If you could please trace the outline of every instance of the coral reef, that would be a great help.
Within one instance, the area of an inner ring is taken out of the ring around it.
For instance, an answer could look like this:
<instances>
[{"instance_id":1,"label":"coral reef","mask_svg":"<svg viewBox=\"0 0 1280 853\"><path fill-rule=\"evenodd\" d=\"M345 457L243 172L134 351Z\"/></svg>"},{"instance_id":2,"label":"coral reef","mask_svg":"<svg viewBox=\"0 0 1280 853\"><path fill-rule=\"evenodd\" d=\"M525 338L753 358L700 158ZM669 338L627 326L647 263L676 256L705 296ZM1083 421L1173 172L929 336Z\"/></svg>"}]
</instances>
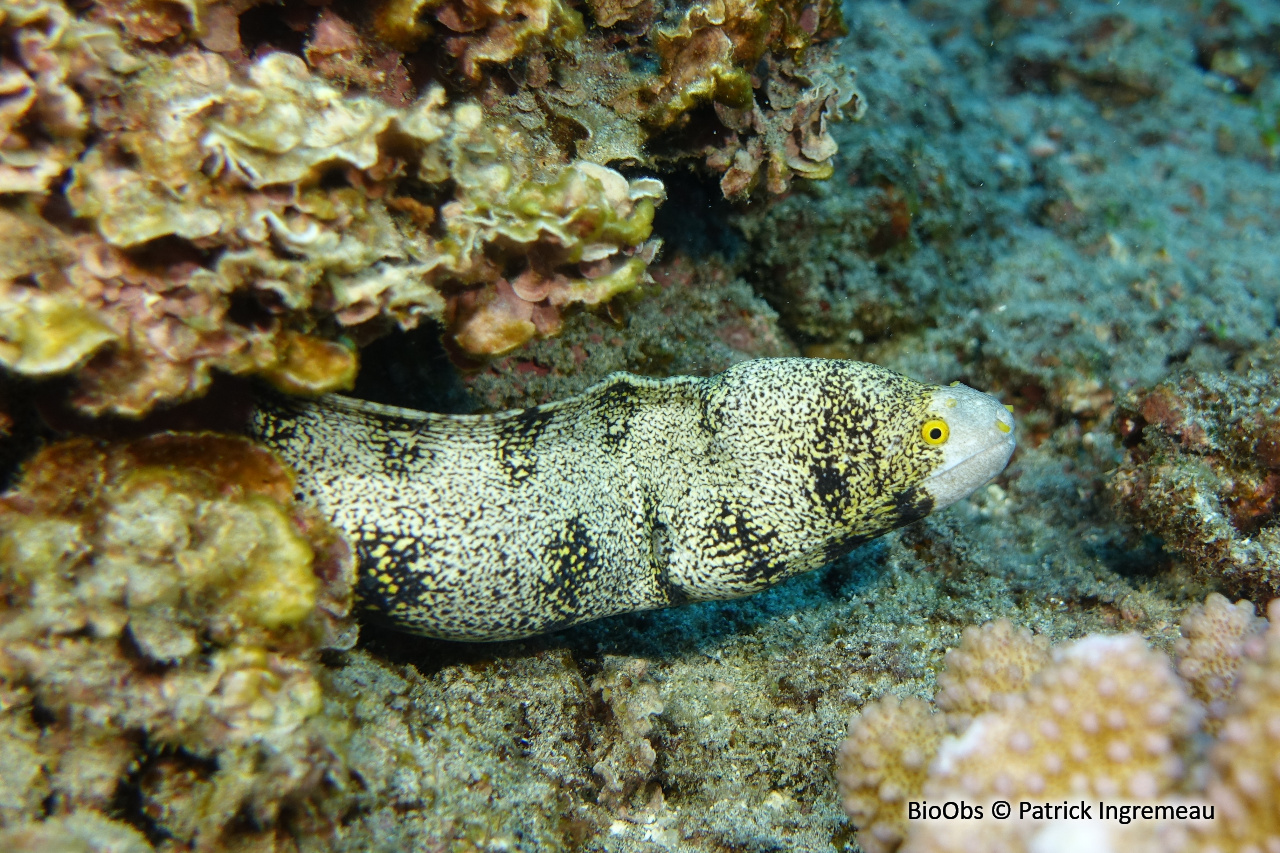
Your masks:
<instances>
[{"instance_id":1,"label":"coral reef","mask_svg":"<svg viewBox=\"0 0 1280 853\"><path fill-rule=\"evenodd\" d=\"M326 706L318 653L353 644L351 552L330 526L292 501L293 477L273 456L242 439L203 434L164 433L120 445L75 439L48 446L27 463L19 485L0 499L0 775L0 821L10 850L96 835L103 849L140 849L132 829L100 827L100 813L119 814L122 802L135 825L196 849L214 849L232 841L267 843L276 831L320 831L340 813L353 790L342 760L349 727L344 715Z\"/></svg>"},{"instance_id":2,"label":"coral reef","mask_svg":"<svg viewBox=\"0 0 1280 853\"><path fill-rule=\"evenodd\" d=\"M464 0L389 0L381 5L374 19L373 32L385 42L400 50L411 51L423 43L433 32L421 19L429 13L450 33L443 41L448 54L459 60L459 68L468 79L479 80L488 66L503 63L538 48L563 49L569 41L583 34L584 27L581 15L558 0L501 0L497 2L468 2Z\"/></svg>"},{"instance_id":3,"label":"coral reef","mask_svg":"<svg viewBox=\"0 0 1280 853\"><path fill-rule=\"evenodd\" d=\"M153 849L141 832L127 825L107 818L95 812L81 811L66 815L57 815L46 820L8 828L0 828L0 845L14 853L40 853L44 851L74 851L78 853L150 853Z\"/></svg>"},{"instance_id":4,"label":"coral reef","mask_svg":"<svg viewBox=\"0 0 1280 853\"><path fill-rule=\"evenodd\" d=\"M836 147L827 124L863 104L829 50L842 25L837 4L770 0L711 0L683 9L597 4L602 28L587 27L580 12L556 0L475 3L464 0L389 0L355 23L329 8L289 9L285 26L303 35L283 49L251 25L255 2L97 2L82 17L57 0L5 0L0 6L0 38L20 47L0 80L0 193L7 198L0 225L24 239L7 242L0 268L7 306L0 321L4 366L24 376L72 373L71 403L83 413L133 416L203 394L213 372L259 375L290 393L315 393L352 387L357 347L394 326L408 330L429 319L443 324L451 347L469 357L500 355L561 330L567 307L600 305L646 280L660 241L650 239L654 209L665 196L660 180L622 177L609 162L655 168L702 157L732 197L746 197L758 183L780 195L795 178L829 177ZM517 59L520 67L510 81L491 72Z\"/></svg>"},{"instance_id":5,"label":"coral reef","mask_svg":"<svg viewBox=\"0 0 1280 853\"><path fill-rule=\"evenodd\" d=\"M868 851L879 851L1032 850L1069 836L1068 825L1041 819L1003 822L906 821L904 801L962 799L974 805L998 798L1049 802L1076 796L1164 803L1206 803L1215 807L1217 819L1185 825L1160 822L1099 828L1118 849L1184 851L1263 850L1280 843L1280 827L1274 807L1280 788L1275 721L1280 709L1280 599L1271 603L1270 620L1257 618L1247 601L1233 605L1215 593L1186 611L1176 673L1167 655L1150 649L1135 635L1092 635L1046 652L1044 641L1003 622L967 629L962 649L948 655L946 672L939 676L938 704L956 705L955 683L967 683L969 693L1003 697L944 739L940 716L919 698L883 697L852 718L836 767L847 814L857 823L859 843ZM1211 740L1199 734L1206 704L1209 710ZM1207 757L1204 772L1187 772Z\"/></svg>"},{"instance_id":6,"label":"coral reef","mask_svg":"<svg viewBox=\"0 0 1280 853\"><path fill-rule=\"evenodd\" d=\"M1280 403L1274 370L1263 368L1242 374L1188 373L1129 395L1115 418L1116 427L1128 451L1125 461L1111 476L1108 487L1117 508L1137 526L1162 538L1198 578L1227 592L1258 601L1280 594Z\"/></svg>"},{"instance_id":7,"label":"coral reef","mask_svg":"<svg viewBox=\"0 0 1280 853\"><path fill-rule=\"evenodd\" d=\"M107 29L71 20L63 7L44 3L42 17L7 15L0 27L38 53L29 64L87 69L59 85L80 87L62 99L79 108L74 122L96 130L92 147L55 154L49 175L72 169L65 198L83 226L70 230L32 202L3 211L6 229L29 239L7 243L3 265L10 301L4 339L18 349L4 363L29 376L78 367L74 404L85 412L141 415L160 402L186 399L203 391L212 370L259 374L286 390L315 393L350 386L356 366L351 337L376 333L382 320L410 329L425 318L452 318L459 346L477 355L509 351L539 333L555 334L565 305L601 303L641 282L658 244L647 242L663 186L653 178L628 181L610 169L583 161L539 167L524 151L519 134L490 123L481 107L467 102L450 108L436 85L404 109L367 95L344 95L295 56L277 51L239 69L216 53L195 50L137 60L114 76L99 55L114 56L121 40ZM29 39L52 27L51 20L74 34L85 28L93 38ZM29 182L8 188L35 198L47 185ZM49 113L53 107L31 100L20 115Z\"/></svg>"}]
</instances>

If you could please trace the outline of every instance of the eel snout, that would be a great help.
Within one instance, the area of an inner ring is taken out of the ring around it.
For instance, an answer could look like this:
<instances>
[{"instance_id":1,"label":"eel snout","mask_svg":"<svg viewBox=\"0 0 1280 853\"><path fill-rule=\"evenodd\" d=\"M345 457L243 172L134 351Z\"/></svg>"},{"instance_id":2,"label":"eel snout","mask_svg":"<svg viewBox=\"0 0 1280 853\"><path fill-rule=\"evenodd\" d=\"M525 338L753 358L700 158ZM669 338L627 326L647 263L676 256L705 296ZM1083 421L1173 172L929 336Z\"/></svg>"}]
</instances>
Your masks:
<instances>
[{"instance_id":1,"label":"eel snout","mask_svg":"<svg viewBox=\"0 0 1280 853\"><path fill-rule=\"evenodd\" d=\"M954 385L940 389L934 393L930 411L931 416L945 423L950 432L942 446L943 458L935 471L926 478L923 485L935 502L935 509L940 509L964 498L996 476L1004 469L1016 446L1013 416L995 397L961 385Z\"/></svg>"}]
</instances>

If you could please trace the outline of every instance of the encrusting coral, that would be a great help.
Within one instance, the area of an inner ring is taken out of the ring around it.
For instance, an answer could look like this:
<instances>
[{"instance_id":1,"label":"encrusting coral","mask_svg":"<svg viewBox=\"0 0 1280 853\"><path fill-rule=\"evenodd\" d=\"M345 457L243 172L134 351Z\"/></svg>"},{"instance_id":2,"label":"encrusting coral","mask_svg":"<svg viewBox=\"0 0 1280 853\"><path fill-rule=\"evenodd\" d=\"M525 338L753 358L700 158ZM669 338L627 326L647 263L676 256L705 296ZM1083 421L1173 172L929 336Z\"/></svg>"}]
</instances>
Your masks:
<instances>
[{"instance_id":1,"label":"encrusting coral","mask_svg":"<svg viewBox=\"0 0 1280 853\"><path fill-rule=\"evenodd\" d=\"M946 671L939 676L938 706L970 712L949 721L953 734L944 737L944 717L919 698L882 697L853 718L838 756L837 775L846 810L857 826L859 844L872 853L1050 849L1039 845L1063 841L1066 824L1043 820L907 821L906 801L990 803L995 799L1055 802L1067 796L1153 803L1198 803L1216 808L1217 819L1186 824L1151 822L1101 828L1117 849L1219 853L1280 848L1280 820L1274 806L1280 794L1280 726L1280 599L1271 604L1271 621L1257 618L1248 602L1232 605L1216 593L1186 613L1178 646L1179 667L1135 635L1094 635L1048 650L1045 641L1002 621L967 631L960 650L948 654ZM985 710L970 697L993 697Z\"/></svg>"},{"instance_id":2,"label":"encrusting coral","mask_svg":"<svg viewBox=\"0 0 1280 853\"><path fill-rule=\"evenodd\" d=\"M85 832L106 838L104 813L119 814L119 802L137 800L137 818L150 831L198 849L214 849L232 840L264 842L277 830L323 827L350 791L342 757L349 723L326 706L317 656L322 648L347 648L355 639L350 618L352 563L349 548L324 521L292 501L292 476L273 456L242 439L203 434L164 433L119 445L78 438L46 447L26 464L20 485L0 499L0 827L5 849L40 849L42 837L70 843ZM113 824L126 850L132 830Z\"/></svg>"},{"instance_id":3,"label":"encrusting coral","mask_svg":"<svg viewBox=\"0 0 1280 853\"><path fill-rule=\"evenodd\" d=\"M1273 367L1237 375L1187 374L1130 396L1117 412L1116 425L1128 451L1126 460L1111 477L1108 488L1117 507L1138 526L1159 536L1201 580L1232 594L1263 601L1280 593L1280 405L1280 394Z\"/></svg>"}]
</instances>

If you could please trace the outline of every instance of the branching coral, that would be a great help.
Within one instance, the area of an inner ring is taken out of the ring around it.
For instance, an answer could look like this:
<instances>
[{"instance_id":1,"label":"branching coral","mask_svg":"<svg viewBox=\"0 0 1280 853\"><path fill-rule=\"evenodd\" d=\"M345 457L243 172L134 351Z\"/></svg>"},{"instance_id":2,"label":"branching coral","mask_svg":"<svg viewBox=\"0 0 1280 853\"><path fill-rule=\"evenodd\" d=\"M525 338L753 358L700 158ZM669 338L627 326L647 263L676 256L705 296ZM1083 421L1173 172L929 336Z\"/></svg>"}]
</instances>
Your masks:
<instances>
[{"instance_id":1,"label":"branching coral","mask_svg":"<svg viewBox=\"0 0 1280 853\"><path fill-rule=\"evenodd\" d=\"M1228 705L1219 737L1210 754L1211 773L1206 790L1209 800L1221 810L1221 817L1199 834L1198 847L1205 853L1224 853L1231 850L1270 850L1280 848L1280 758L1280 599L1269 607L1270 627L1242 664L1237 688Z\"/></svg>"},{"instance_id":2,"label":"branching coral","mask_svg":"<svg viewBox=\"0 0 1280 853\"><path fill-rule=\"evenodd\" d=\"M1280 391L1270 370L1257 370L1241 376L1206 374L1185 375L1129 397L1117 414L1116 423L1129 453L1125 462L1113 475L1108 487L1118 508L1140 526L1158 535L1203 579L1230 592L1259 600L1280 594L1280 452Z\"/></svg>"},{"instance_id":3,"label":"branching coral","mask_svg":"<svg viewBox=\"0 0 1280 853\"><path fill-rule=\"evenodd\" d=\"M906 800L918 796L925 782L927 770L946 732L945 720L917 696L901 700L895 694L888 694L865 708L850 721L848 737L841 746L837 759L837 778L844 810L857 825L859 845L868 853L892 853L905 838L907 829Z\"/></svg>"},{"instance_id":4,"label":"branching coral","mask_svg":"<svg viewBox=\"0 0 1280 853\"><path fill-rule=\"evenodd\" d=\"M956 731L964 731L975 716L991 711L1005 711L1012 698L1024 691L1032 679L1050 660L1048 640L1033 635L1026 628L1016 628L1007 620L1002 619L982 626L965 628L960 646L947 652L945 671L939 675L936 699L939 708L947 714L950 727Z\"/></svg>"},{"instance_id":5,"label":"branching coral","mask_svg":"<svg viewBox=\"0 0 1280 853\"><path fill-rule=\"evenodd\" d=\"M1175 649L1178 672L1191 687L1192 695L1207 707L1206 730L1216 732L1232 698L1236 693L1237 679L1244 656L1258 645L1268 621L1256 617L1254 604L1242 600L1233 605L1222 595L1213 592L1205 601L1190 608L1182 620L1180 638Z\"/></svg>"},{"instance_id":6,"label":"branching coral","mask_svg":"<svg viewBox=\"0 0 1280 853\"><path fill-rule=\"evenodd\" d=\"M1274 807L1280 794L1280 726L1280 599L1271 604L1271 621L1257 619L1247 603L1232 605L1218 595L1187 611L1179 648L1181 679L1164 654L1148 649L1139 636L1091 636L1047 651L1043 642L1002 622L967 630L961 649L948 654L946 670L939 678L938 704L971 709L977 716L944 739L940 718L920 699L882 698L854 717L836 764L846 810L858 826L858 841L866 850L924 853L1074 849L1079 840L1072 822L1045 820L906 821L906 800L959 801L988 808L993 798L1040 803L1078 797L1165 804L1202 804L1216 809L1216 819L1190 823L1150 821L1129 826L1092 824L1097 840L1116 850L1210 853L1270 849L1280 844L1280 820ZM1216 742L1200 735L1201 696L1210 706ZM1001 697L982 710L980 696ZM1207 766L1192 774L1187 768L1203 763L1207 744Z\"/></svg>"},{"instance_id":7,"label":"branching coral","mask_svg":"<svg viewBox=\"0 0 1280 853\"><path fill-rule=\"evenodd\" d=\"M274 457L244 440L207 435L169 433L117 446L79 439L49 446L28 463L19 488L0 499L0 747L4 752L0 824L13 826L45 816L106 810L127 786L160 832L201 849L213 849L243 815L264 839L283 821L327 821L318 801L342 793L344 721L325 712L317 656L321 647L347 647L355 639L350 621L352 567L349 549L325 522L292 502L292 477ZM10 839L76 834L92 816L8 835Z\"/></svg>"},{"instance_id":8,"label":"branching coral","mask_svg":"<svg viewBox=\"0 0 1280 853\"><path fill-rule=\"evenodd\" d=\"M1052 660L1004 710L978 716L959 738L944 744L931 768L924 792L932 797L958 791L970 797L1027 795L1050 798L1067 795L1151 798L1170 792L1185 771L1178 753L1197 720L1184 688L1166 658L1151 650L1136 636L1107 637L1095 636L1055 650Z\"/></svg>"}]
</instances>

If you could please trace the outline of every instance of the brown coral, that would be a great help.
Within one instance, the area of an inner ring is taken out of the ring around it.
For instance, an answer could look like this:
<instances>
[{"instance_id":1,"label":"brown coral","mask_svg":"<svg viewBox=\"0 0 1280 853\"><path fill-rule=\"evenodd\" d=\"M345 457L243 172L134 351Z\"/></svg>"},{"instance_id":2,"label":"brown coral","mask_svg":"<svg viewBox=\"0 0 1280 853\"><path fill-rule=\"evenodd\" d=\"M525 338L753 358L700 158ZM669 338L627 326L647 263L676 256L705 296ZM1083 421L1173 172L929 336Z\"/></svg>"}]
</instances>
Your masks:
<instances>
[{"instance_id":1,"label":"brown coral","mask_svg":"<svg viewBox=\"0 0 1280 853\"><path fill-rule=\"evenodd\" d=\"M105 810L128 784L163 831L184 843L211 850L242 814L267 834L284 819L324 819L300 804L330 795L341 774L344 721L325 715L316 657L321 646L350 646L351 559L349 550L327 524L292 503L292 476L273 456L242 439L196 434L163 434L118 446L79 439L49 446L28 463L18 489L0 498L0 705L5 781L20 785L0 800L0 823L11 825L53 815ZM30 830L35 836L71 832L86 818ZM181 777L193 793L186 800L172 796L171 786Z\"/></svg>"},{"instance_id":2,"label":"brown coral","mask_svg":"<svg viewBox=\"0 0 1280 853\"><path fill-rule=\"evenodd\" d=\"M726 198L742 198L749 194L763 175L765 187L774 195L786 193L795 177L824 181L833 174L832 160L838 149L828 130L828 124L841 118L847 108L853 118L860 118L865 111L865 103L848 82L825 72L802 71L790 59L774 60L771 56L766 63L768 74L764 88L769 110L764 110L754 101L743 110L717 103L716 112L722 123L731 131L720 146L710 150L706 163L712 170L723 172L721 188Z\"/></svg>"},{"instance_id":3,"label":"brown coral","mask_svg":"<svg viewBox=\"0 0 1280 853\"><path fill-rule=\"evenodd\" d=\"M127 75L143 64L128 54L115 30L75 19L63 5L45 0L5 0L0 3L0 37L14 46L16 63L7 59L0 66L0 193L43 193L79 157L90 126L90 111L84 98L99 94L110 94L117 84L116 75Z\"/></svg>"},{"instance_id":4,"label":"brown coral","mask_svg":"<svg viewBox=\"0 0 1280 853\"><path fill-rule=\"evenodd\" d=\"M400 50L411 51L431 35L432 29L421 20L428 13L453 35L445 39L446 51L460 61L461 70L469 79L479 80L483 74L482 64L502 64L537 46L558 47L583 33L583 22L579 14L558 0L405 0L390 0L379 11L374 20L374 30L381 39Z\"/></svg>"},{"instance_id":5,"label":"brown coral","mask_svg":"<svg viewBox=\"0 0 1280 853\"><path fill-rule=\"evenodd\" d=\"M846 107L854 118L861 118L865 108L844 67L835 66L824 52L800 60L811 43L826 38L842 27L838 6L824 3L807 5L736 0L713 0L691 6L677 27L654 32L654 47L664 70L642 99L649 103L645 121L661 130L686 120L698 104L711 103L725 131L722 141L704 151L708 168L723 174L720 187L727 198L745 198L763 176L767 190L776 196L787 191L793 178L826 179L832 174L831 160L837 148L826 126L839 118Z\"/></svg>"}]
</instances>

